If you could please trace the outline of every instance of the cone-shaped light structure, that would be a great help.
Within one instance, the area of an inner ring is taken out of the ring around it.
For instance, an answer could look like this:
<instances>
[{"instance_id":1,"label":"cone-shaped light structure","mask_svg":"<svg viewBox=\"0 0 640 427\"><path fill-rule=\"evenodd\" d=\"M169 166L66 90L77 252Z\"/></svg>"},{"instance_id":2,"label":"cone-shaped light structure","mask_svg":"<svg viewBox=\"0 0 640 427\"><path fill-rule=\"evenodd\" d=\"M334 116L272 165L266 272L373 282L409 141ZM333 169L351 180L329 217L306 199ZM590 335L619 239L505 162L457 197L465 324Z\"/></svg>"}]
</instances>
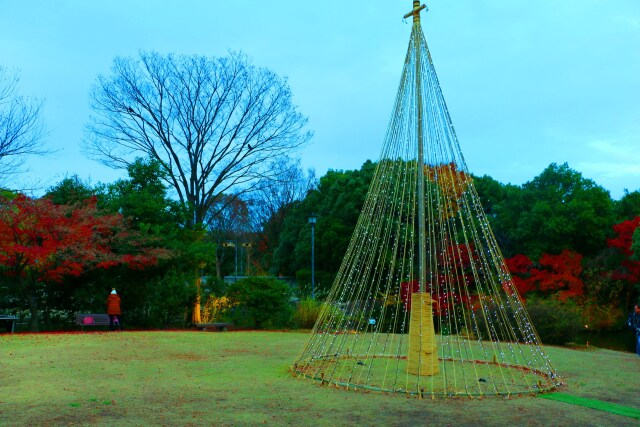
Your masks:
<instances>
[{"instance_id":1,"label":"cone-shaped light structure","mask_svg":"<svg viewBox=\"0 0 640 427\"><path fill-rule=\"evenodd\" d=\"M379 161L361 214L340 269L309 340L292 368L298 375L341 387L413 394L417 396L504 395L543 392L557 386L556 374L542 347L512 280L481 205L460 149L420 24L420 11L425 8L414 1L412 33L395 104Z\"/></svg>"}]
</instances>

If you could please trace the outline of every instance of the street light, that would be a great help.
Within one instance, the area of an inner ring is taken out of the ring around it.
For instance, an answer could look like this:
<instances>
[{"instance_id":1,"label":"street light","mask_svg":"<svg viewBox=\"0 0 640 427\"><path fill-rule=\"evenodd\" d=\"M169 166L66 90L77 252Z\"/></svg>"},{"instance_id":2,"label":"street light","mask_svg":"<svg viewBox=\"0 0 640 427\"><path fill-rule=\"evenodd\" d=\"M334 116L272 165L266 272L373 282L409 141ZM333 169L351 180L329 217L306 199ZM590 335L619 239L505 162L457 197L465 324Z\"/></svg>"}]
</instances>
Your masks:
<instances>
[{"instance_id":1,"label":"street light","mask_svg":"<svg viewBox=\"0 0 640 427\"><path fill-rule=\"evenodd\" d=\"M308 221L311 226L311 274L312 294L312 298L315 299L315 277L314 254L314 232L315 226L317 219L317 215L312 212L308 217Z\"/></svg>"}]
</instances>

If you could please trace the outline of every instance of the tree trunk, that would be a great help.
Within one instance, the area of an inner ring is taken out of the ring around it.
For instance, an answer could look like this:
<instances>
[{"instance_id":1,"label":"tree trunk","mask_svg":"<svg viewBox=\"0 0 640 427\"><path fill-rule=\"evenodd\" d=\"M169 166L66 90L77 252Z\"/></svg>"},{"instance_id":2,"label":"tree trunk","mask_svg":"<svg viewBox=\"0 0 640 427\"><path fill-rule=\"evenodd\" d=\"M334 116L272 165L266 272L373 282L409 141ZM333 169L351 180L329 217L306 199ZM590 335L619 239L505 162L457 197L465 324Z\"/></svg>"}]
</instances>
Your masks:
<instances>
[{"instance_id":1,"label":"tree trunk","mask_svg":"<svg viewBox=\"0 0 640 427\"><path fill-rule=\"evenodd\" d=\"M221 265L221 261L219 257L217 256L216 255L215 260L216 276L219 281L223 280L222 273Z\"/></svg>"},{"instance_id":2,"label":"tree trunk","mask_svg":"<svg viewBox=\"0 0 640 427\"><path fill-rule=\"evenodd\" d=\"M196 325L202 323L201 316L201 280L198 274L198 270L196 270L196 298L192 315L192 323Z\"/></svg>"},{"instance_id":3,"label":"tree trunk","mask_svg":"<svg viewBox=\"0 0 640 427\"><path fill-rule=\"evenodd\" d=\"M38 302L37 289L35 283L27 283L28 295L28 300L31 318L30 319L30 330L33 332L37 332L39 329L38 314Z\"/></svg>"}]
</instances>

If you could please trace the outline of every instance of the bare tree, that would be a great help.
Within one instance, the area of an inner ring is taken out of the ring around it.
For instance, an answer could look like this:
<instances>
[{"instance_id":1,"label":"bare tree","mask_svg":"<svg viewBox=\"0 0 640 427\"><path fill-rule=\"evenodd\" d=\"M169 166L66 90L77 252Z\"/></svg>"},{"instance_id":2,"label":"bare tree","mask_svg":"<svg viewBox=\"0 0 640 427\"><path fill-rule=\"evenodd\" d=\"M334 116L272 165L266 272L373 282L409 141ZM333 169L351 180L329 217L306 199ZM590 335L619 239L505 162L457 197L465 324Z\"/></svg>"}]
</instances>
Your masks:
<instances>
[{"instance_id":1,"label":"bare tree","mask_svg":"<svg viewBox=\"0 0 640 427\"><path fill-rule=\"evenodd\" d=\"M276 159L288 157L311 137L310 132L305 131L307 120L292 102L292 94L286 81L269 70L253 66L243 53L231 53L228 57L178 56L141 52L138 58L115 58L111 77L99 76L91 94L93 115L88 126L89 134L84 146L92 156L113 167L125 167L140 155L158 160L167 173L167 181L175 190L181 202L190 207L192 225L203 224L211 214L211 208L227 194L240 195L253 190L261 178L273 177L276 172L270 169L270 164Z\"/></svg>"},{"instance_id":2,"label":"bare tree","mask_svg":"<svg viewBox=\"0 0 640 427\"><path fill-rule=\"evenodd\" d=\"M19 79L16 72L10 72L5 68L0 66L0 182L4 181L8 175L16 173L26 160L25 156L35 154L44 154L48 151L39 144L44 134L44 127L42 121L42 101L30 99L19 95L18 90Z\"/></svg>"},{"instance_id":3,"label":"bare tree","mask_svg":"<svg viewBox=\"0 0 640 427\"><path fill-rule=\"evenodd\" d=\"M271 169L275 172L274 177L265 178L261 180L250 200L251 208L256 230L265 228L271 222L281 223L295 201L303 200L309 191L317 187L317 181L314 170L308 170L305 174L300 165L299 161L283 161L278 163L272 163Z\"/></svg>"},{"instance_id":4,"label":"bare tree","mask_svg":"<svg viewBox=\"0 0 640 427\"><path fill-rule=\"evenodd\" d=\"M229 247L233 248L234 252L238 250L237 246L243 243L248 243L251 239L252 231L247 202L240 196L224 195L212 206L212 210L217 213L207 220L208 239L216 244L216 257L215 261L216 275L220 281L223 277L222 270L222 266L226 259Z\"/></svg>"},{"instance_id":5,"label":"bare tree","mask_svg":"<svg viewBox=\"0 0 640 427\"><path fill-rule=\"evenodd\" d=\"M317 181L314 170L309 170L305 173L298 162L284 161L272 164L272 169L276 172L275 177L262 179L260 184L249 202L254 231L260 230L263 241L260 246L266 255L262 260L266 263L262 268L269 270L273 251L278 247L280 235L283 231L285 218L298 201L303 200L309 191L317 187Z\"/></svg>"}]
</instances>

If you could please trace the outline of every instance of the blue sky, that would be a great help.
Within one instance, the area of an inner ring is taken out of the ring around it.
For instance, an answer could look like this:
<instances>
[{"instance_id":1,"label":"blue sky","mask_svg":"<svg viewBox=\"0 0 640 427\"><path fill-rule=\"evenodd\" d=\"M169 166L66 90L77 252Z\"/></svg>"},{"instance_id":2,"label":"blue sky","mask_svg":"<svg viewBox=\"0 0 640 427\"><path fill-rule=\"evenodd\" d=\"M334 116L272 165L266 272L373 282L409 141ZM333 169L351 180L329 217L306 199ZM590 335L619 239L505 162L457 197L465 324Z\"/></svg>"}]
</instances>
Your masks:
<instances>
[{"instance_id":1,"label":"blue sky","mask_svg":"<svg viewBox=\"0 0 640 427\"><path fill-rule=\"evenodd\" d=\"M124 175L87 158L79 149L88 117L89 89L99 74L109 74L114 56L135 56L139 50L220 56L231 50L242 50L250 56L255 65L267 67L288 78L297 103L316 135L301 154L304 168L314 168L319 177L329 169L358 169L366 159L378 160L398 84L411 29L411 20L403 21L402 16L411 9L411 0L323 1L248 0L240 1L204 0L165 1L117 0L0 0L0 64L20 71L22 94L45 99L44 119L48 129L47 146L60 151L46 158L29 160L30 177L45 188L72 174L95 182L109 182ZM504 183L521 184L532 179L552 162L565 163L610 191L613 198L621 197L624 189L640 190L640 0L566 0L560 1L486 0L432 0L421 22L468 167L474 174L487 174Z\"/></svg>"}]
</instances>

